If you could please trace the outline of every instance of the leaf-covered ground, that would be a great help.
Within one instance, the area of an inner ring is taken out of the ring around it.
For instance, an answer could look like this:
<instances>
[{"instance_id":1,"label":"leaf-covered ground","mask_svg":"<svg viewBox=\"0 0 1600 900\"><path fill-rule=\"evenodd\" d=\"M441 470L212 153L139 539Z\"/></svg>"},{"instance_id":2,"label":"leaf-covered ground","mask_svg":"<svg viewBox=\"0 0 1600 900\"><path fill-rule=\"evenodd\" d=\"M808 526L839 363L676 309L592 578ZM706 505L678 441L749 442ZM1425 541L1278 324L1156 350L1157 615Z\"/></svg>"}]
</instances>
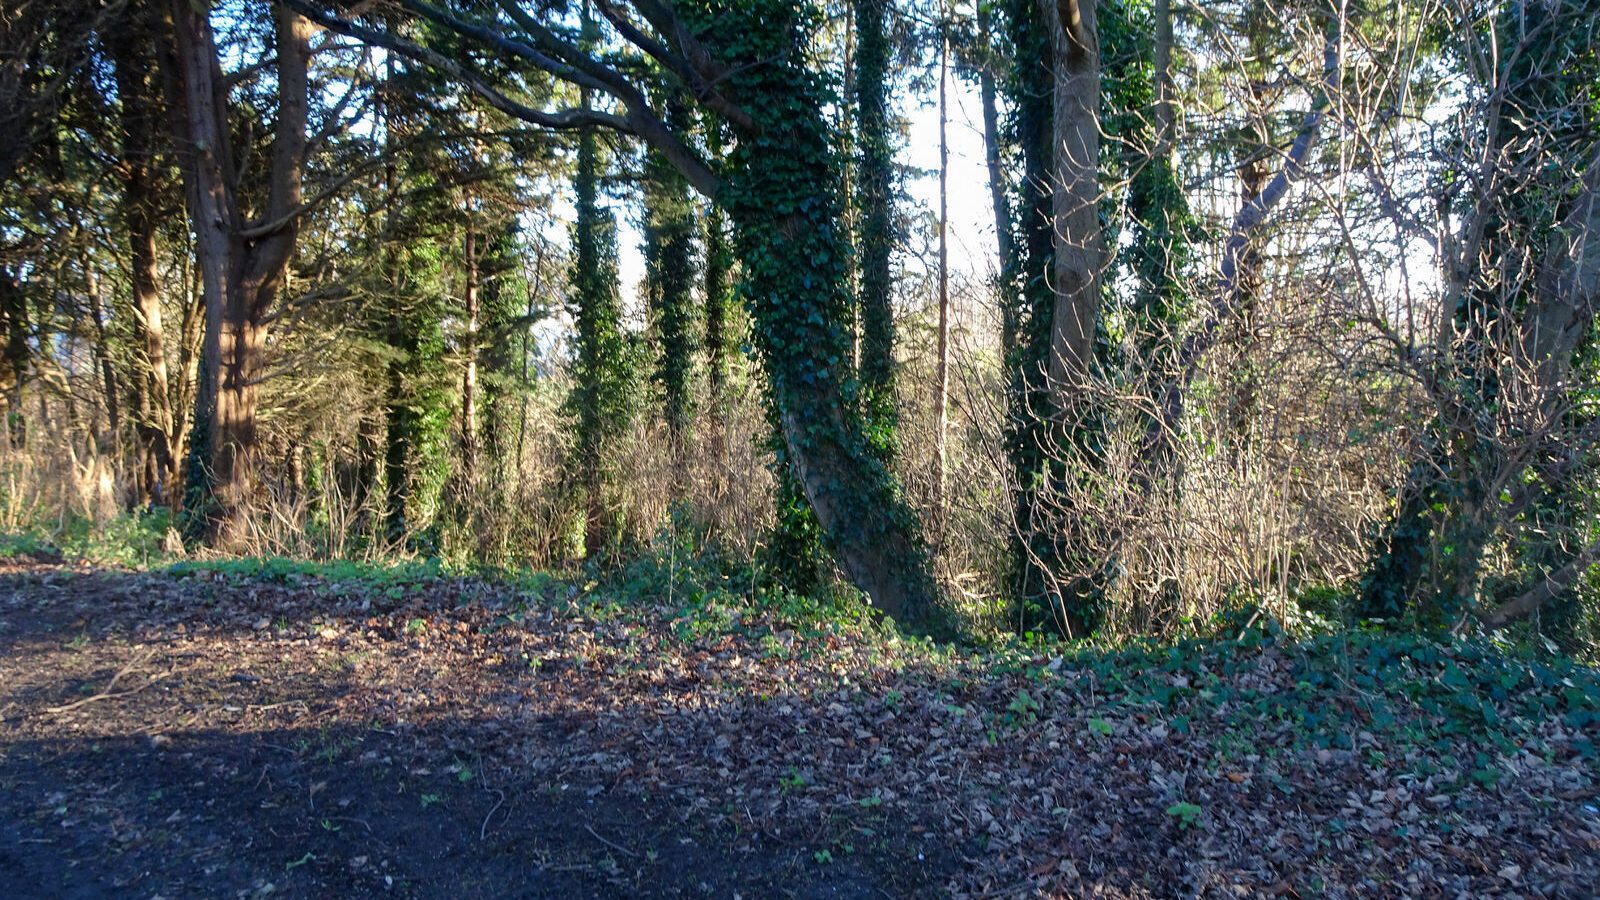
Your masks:
<instances>
[{"instance_id":1,"label":"leaf-covered ground","mask_svg":"<svg viewBox=\"0 0 1600 900\"><path fill-rule=\"evenodd\" d=\"M1073 654L954 651L896 639L860 623L712 592L621 603L605 588L551 579L511 584L433 576L324 578L289 567L252 572L190 568L152 574L13 562L0 570L0 889L7 897L552 896L1594 896L1600 883L1600 693L1592 671L1519 662L1477 645L1352 635L1293 642L1253 626L1211 643Z\"/></svg>"}]
</instances>

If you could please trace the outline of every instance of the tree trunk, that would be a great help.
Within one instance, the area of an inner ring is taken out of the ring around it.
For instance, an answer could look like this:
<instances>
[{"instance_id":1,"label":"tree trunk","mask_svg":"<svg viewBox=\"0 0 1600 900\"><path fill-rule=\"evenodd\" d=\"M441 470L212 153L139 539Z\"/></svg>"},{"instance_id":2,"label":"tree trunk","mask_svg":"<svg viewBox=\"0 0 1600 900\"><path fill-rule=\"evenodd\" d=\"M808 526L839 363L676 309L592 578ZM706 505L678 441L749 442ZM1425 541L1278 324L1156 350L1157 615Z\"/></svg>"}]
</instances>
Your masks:
<instances>
[{"instance_id":1,"label":"tree trunk","mask_svg":"<svg viewBox=\"0 0 1600 900\"><path fill-rule=\"evenodd\" d=\"M692 199L687 181L659 151L651 151L646 161L646 234L650 252L647 265L651 326L656 345L656 359L653 377L661 389L663 415L667 426L675 480L681 481L686 437L694 416L693 389L699 312L694 305L694 228ZM666 100L665 120L678 134L688 132L691 123L690 110L679 97Z\"/></svg>"},{"instance_id":2,"label":"tree trunk","mask_svg":"<svg viewBox=\"0 0 1600 900\"><path fill-rule=\"evenodd\" d=\"M1429 380L1438 409L1428 424L1430 444L1411 468L1433 499L1434 532L1420 530L1379 547L1365 581L1364 606L1410 604L1421 618L1454 626L1475 610L1485 549L1501 538L1520 511L1518 501L1505 499L1509 486L1528 498L1570 474L1547 462L1568 457L1579 468L1592 451L1592 439L1572 427L1571 413L1584 411L1586 387L1570 380L1579 347L1592 335L1600 299L1600 148L1595 148L1593 122L1573 115L1566 98L1596 82L1594 57L1563 37L1574 27L1588 27L1590 15L1573 7L1532 4L1501 9L1490 26L1497 33L1524 37L1484 75L1492 97L1482 112L1484 159L1518 161L1491 167L1456 220L1461 232L1444 236L1448 315L1442 323L1439 361ZM1561 566L1487 617L1491 629L1537 609L1571 585L1587 566L1582 552L1560 565L1557 554L1536 554L1532 562ZM1575 184L1555 162L1572 146L1589 143L1588 158ZM1593 528L1582 518L1556 523L1544 540ZM1400 553L1425 560L1423 567L1395 570L1389 560ZM1392 533L1406 520L1411 490L1402 494ZM1537 257L1542 255L1532 278L1524 279L1516 267Z\"/></svg>"},{"instance_id":3,"label":"tree trunk","mask_svg":"<svg viewBox=\"0 0 1600 900\"><path fill-rule=\"evenodd\" d=\"M1014 570L1010 586L1016 612L1015 623L1019 633L1056 625L1058 571L1064 568L1051 536L1046 494L1052 481L1063 476L1061 461L1050 451L1057 441L1057 399L1048 378L1055 297L1052 290L1051 261L1054 250L1052 170L1054 166L1054 78L1050 35L1045 18L1054 11L1037 0L1011 0L1006 7L1008 32L1015 51L1007 83L1022 166L1016 184L1016 240L1010 245L1014 256L1006 261L1015 343L1009 362L1006 443L1012 499L1010 537Z\"/></svg>"},{"instance_id":4,"label":"tree trunk","mask_svg":"<svg viewBox=\"0 0 1600 900\"><path fill-rule=\"evenodd\" d=\"M106 40L114 65L124 137L118 168L123 188L123 216L130 254L130 324L134 338L132 383L140 461L139 502L154 505L169 503L177 472L178 419L174 414L157 266L157 228L163 209L156 157L157 136L162 117L160 94L154 78L159 40L146 11L128 16Z\"/></svg>"},{"instance_id":5,"label":"tree trunk","mask_svg":"<svg viewBox=\"0 0 1600 900\"><path fill-rule=\"evenodd\" d=\"M391 542L402 540L409 531L408 510L411 491L411 458L417 430L413 424L415 414L405 402L404 361L396 360L387 365L387 398L385 408L383 448L383 464L385 493L383 507L383 536ZM403 336L394 336L395 346L403 346Z\"/></svg>"},{"instance_id":6,"label":"tree trunk","mask_svg":"<svg viewBox=\"0 0 1600 900\"><path fill-rule=\"evenodd\" d=\"M948 108L947 90L949 43L946 22L941 21L941 35L938 100L939 108L939 198L938 243L938 300L939 304L936 369L935 414L936 419L934 497L935 533L942 537L946 514L946 483L948 463L947 433L948 429L949 357L949 263L948 240L948 193L949 151L947 130Z\"/></svg>"},{"instance_id":7,"label":"tree trunk","mask_svg":"<svg viewBox=\"0 0 1600 900\"><path fill-rule=\"evenodd\" d=\"M978 70L984 134L985 156L991 202L995 223L998 257L1000 269L998 289L1002 324L1001 347L1002 359L1010 360L1018 346L1018 317L1014 292L1014 258L1011 209L1006 196L1007 182L1002 166L1002 145L996 79L991 58L981 59ZM990 31L991 6L981 1L977 6L981 48L993 46Z\"/></svg>"},{"instance_id":8,"label":"tree trunk","mask_svg":"<svg viewBox=\"0 0 1600 900\"><path fill-rule=\"evenodd\" d=\"M735 223L758 349L771 379L771 395L791 468L843 572L885 613L904 627L929 631L946 627L936 603L936 590L914 516L895 481L867 438L861 413L848 399L853 391L848 323L847 241L842 227L838 172L840 162L823 119L824 97L793 49L802 35L794 23L751 16L740 23L751 40L747 51L766 61L759 80L740 80L738 101L755 119L757 132L743 139L729 162L724 200Z\"/></svg>"},{"instance_id":9,"label":"tree trunk","mask_svg":"<svg viewBox=\"0 0 1600 900\"><path fill-rule=\"evenodd\" d=\"M1518 323L1517 367L1510 384L1483 366L1481 358L1496 351L1480 323L1490 318L1484 314L1467 315L1456 341L1466 347L1457 351L1443 384L1449 384L1446 408L1432 423L1428 451L1414 463L1400 494L1397 512L1385 530L1363 584L1359 613L1393 617L1431 600L1419 612L1453 627L1468 613L1477 596L1484 553L1506 522L1507 510L1491 490L1492 484L1521 484L1529 463L1508 461L1507 449L1490 440L1492 405L1507 394L1525 399L1535 421L1549 421L1567 400L1573 353L1593 327L1600 304L1600 154L1599 150L1588 160L1579 190L1551 238L1526 310ZM1579 575L1563 567L1487 617L1487 626L1495 629L1542 606ZM1472 287L1463 296L1470 301Z\"/></svg>"},{"instance_id":10,"label":"tree trunk","mask_svg":"<svg viewBox=\"0 0 1600 900\"><path fill-rule=\"evenodd\" d=\"M1231 438L1230 454L1237 460L1248 442L1257 404L1257 393L1250 355L1253 344L1258 301L1263 281L1263 261L1259 242L1248 236L1238 251L1236 299L1229 324L1234 362L1232 373L1234 381L1226 408L1227 430ZM1260 145L1246 148L1245 157L1239 168L1240 212L1258 203L1268 177L1266 157L1271 151L1271 143L1263 122ZM1251 87L1258 100L1264 92L1264 85L1257 81Z\"/></svg>"},{"instance_id":11,"label":"tree trunk","mask_svg":"<svg viewBox=\"0 0 1600 900\"><path fill-rule=\"evenodd\" d=\"M158 505L167 502L175 482L177 429L170 390L161 301L156 276L156 245L155 224L145 214L134 212L130 202L128 230L132 250L131 307L130 321L136 335L135 374L138 402L138 419L136 426L143 454L146 458L143 501Z\"/></svg>"},{"instance_id":12,"label":"tree trunk","mask_svg":"<svg viewBox=\"0 0 1600 900\"><path fill-rule=\"evenodd\" d=\"M480 295L477 236L473 228L469 224L464 239L464 258L465 272L464 297L465 330L464 347L465 365L462 384L462 406L460 444L463 500L473 496L477 476L478 452L478 336L480 312Z\"/></svg>"},{"instance_id":13,"label":"tree trunk","mask_svg":"<svg viewBox=\"0 0 1600 900\"><path fill-rule=\"evenodd\" d=\"M246 222L240 204L226 109L228 98L209 18L209 4L174 0L172 10L178 69L184 93L185 129L179 137L188 157L186 169L207 311L194 427L207 429L204 452L191 468L192 510L204 520L206 536L221 547L237 543L242 516L253 497L256 481L257 383L262 369L268 314L284 279L296 239L301 197L301 175L306 147L308 22L282 5L276 8L276 61L278 109L264 215L259 222Z\"/></svg>"},{"instance_id":14,"label":"tree trunk","mask_svg":"<svg viewBox=\"0 0 1600 900\"><path fill-rule=\"evenodd\" d=\"M7 434L12 448L24 448L27 444L26 414L24 408L25 388L30 372L29 362L31 355L29 340L31 331L26 288L21 276L8 268L0 268L0 316L4 321L4 358L7 370Z\"/></svg>"},{"instance_id":15,"label":"tree trunk","mask_svg":"<svg viewBox=\"0 0 1600 900\"><path fill-rule=\"evenodd\" d=\"M1156 100L1154 113L1155 147L1154 156L1164 159L1170 158L1176 142L1172 56L1174 41L1171 0L1154 0L1152 14L1154 30L1153 71Z\"/></svg>"},{"instance_id":16,"label":"tree trunk","mask_svg":"<svg viewBox=\"0 0 1600 900\"><path fill-rule=\"evenodd\" d=\"M1099 220L1100 72L1095 0L1041 0L1051 41L1054 64L1054 143L1053 188L1054 254L1051 286L1055 295L1049 367L1051 387L1062 399L1063 409L1070 404L1068 391L1085 385L1092 367L1100 304L1100 276L1106 255Z\"/></svg>"},{"instance_id":17,"label":"tree trunk","mask_svg":"<svg viewBox=\"0 0 1600 900\"><path fill-rule=\"evenodd\" d=\"M108 333L106 308L99 278L91 261L86 257L84 261L85 276L91 316L95 330L95 341L93 353L100 371L109 442L104 437L96 441L96 452L103 454L109 453L119 459L121 455L121 388L112 359Z\"/></svg>"},{"instance_id":18,"label":"tree trunk","mask_svg":"<svg viewBox=\"0 0 1600 900\"><path fill-rule=\"evenodd\" d=\"M572 231L571 304L576 335L575 384L568 401L575 414L576 443L572 461L584 506L584 544L586 556L594 557L612 548L619 538L620 516L607 508L607 493L613 478L619 439L627 429L631 405L626 396L631 387L623 338L619 330L620 306L617 282L615 221L610 211L599 206L599 168L597 138L592 129L585 129L579 136L574 182L575 220ZM589 92L581 91L582 107L589 108Z\"/></svg>"},{"instance_id":19,"label":"tree trunk","mask_svg":"<svg viewBox=\"0 0 1600 900\"><path fill-rule=\"evenodd\" d=\"M860 320L859 376L869 436L886 459L894 453L895 393L895 329L893 320L891 262L894 241L892 215L892 176L893 158L889 126L889 44L886 21L890 0L857 0L855 7L857 50L855 77L856 122L859 157L857 164L856 197L860 212L858 313Z\"/></svg>"}]
</instances>

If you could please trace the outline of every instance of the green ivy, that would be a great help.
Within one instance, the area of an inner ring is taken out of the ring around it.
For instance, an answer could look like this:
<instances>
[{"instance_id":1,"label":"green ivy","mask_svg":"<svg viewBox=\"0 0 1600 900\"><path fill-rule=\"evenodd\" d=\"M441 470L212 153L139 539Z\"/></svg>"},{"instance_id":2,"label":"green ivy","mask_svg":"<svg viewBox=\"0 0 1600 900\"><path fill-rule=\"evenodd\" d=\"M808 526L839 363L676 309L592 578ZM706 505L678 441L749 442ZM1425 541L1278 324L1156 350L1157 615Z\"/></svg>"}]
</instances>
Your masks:
<instances>
[{"instance_id":1,"label":"green ivy","mask_svg":"<svg viewBox=\"0 0 1600 900\"><path fill-rule=\"evenodd\" d=\"M574 384L566 405L575 433L573 459L588 511L585 546L592 556L620 539L620 525L604 494L615 476L616 445L628 428L632 417L630 356L620 323L621 308L618 284L615 216L598 204L599 179L596 136L588 129L579 136L574 187L576 215L572 231L571 291L569 305L577 333Z\"/></svg>"},{"instance_id":2,"label":"green ivy","mask_svg":"<svg viewBox=\"0 0 1600 900\"><path fill-rule=\"evenodd\" d=\"M893 216L894 162L890 131L888 84L889 46L886 23L889 0L857 0L855 19L857 44L855 87L856 140L859 156L856 168L856 200L860 207L858 308L861 329L860 362L861 401L870 442L885 459L893 457L897 414L895 390L895 332L892 301L891 255L894 247Z\"/></svg>"},{"instance_id":3,"label":"green ivy","mask_svg":"<svg viewBox=\"0 0 1600 900\"><path fill-rule=\"evenodd\" d=\"M675 444L680 443L693 415L692 378L698 341L697 316L692 291L695 274L693 206L687 181L658 151L649 151L645 171L645 240L646 292L657 349L653 378L662 393L664 415ZM689 131L689 112L682 100L675 97L667 103L666 121L681 133Z\"/></svg>"},{"instance_id":4,"label":"green ivy","mask_svg":"<svg viewBox=\"0 0 1600 900\"><path fill-rule=\"evenodd\" d=\"M823 112L839 100L826 78L806 65L806 50L820 18L816 7L765 0L742 0L734 3L695 3L690 23L731 69L722 89L754 119L724 162L725 189L718 199L736 225L735 238L756 351L769 377L770 402L782 428L791 470L819 515L827 545L855 581L901 603L900 624L911 628L938 629L936 592L915 517L893 476L865 439L849 327L852 302L848 287L848 238L842 226L840 156Z\"/></svg>"}]
</instances>

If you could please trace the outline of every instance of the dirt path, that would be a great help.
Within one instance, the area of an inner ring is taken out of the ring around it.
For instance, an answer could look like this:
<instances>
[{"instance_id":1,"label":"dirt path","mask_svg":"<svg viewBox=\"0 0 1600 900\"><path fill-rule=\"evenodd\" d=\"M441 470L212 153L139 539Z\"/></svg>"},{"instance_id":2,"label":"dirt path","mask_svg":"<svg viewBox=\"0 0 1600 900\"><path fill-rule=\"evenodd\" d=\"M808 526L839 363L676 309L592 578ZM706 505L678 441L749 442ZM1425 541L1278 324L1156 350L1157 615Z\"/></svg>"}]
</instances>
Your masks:
<instances>
[{"instance_id":1,"label":"dirt path","mask_svg":"<svg viewBox=\"0 0 1600 900\"><path fill-rule=\"evenodd\" d=\"M1529 716L1494 741L1405 700L1451 679L1453 661L1410 668L1394 704L1339 665L1329 671L1274 647L1206 657L1121 677L1112 658L1081 669L1057 660L996 660L932 652L827 623L812 629L751 613L612 607L556 582L527 593L506 586L449 578L404 585L99 571L12 563L0 570L0 897L501 897L1346 896L1593 896L1600 881L1600 795L1591 751L1600 731L1600 701L1557 681L1545 694L1485 700L1482 715Z\"/></svg>"}]
</instances>

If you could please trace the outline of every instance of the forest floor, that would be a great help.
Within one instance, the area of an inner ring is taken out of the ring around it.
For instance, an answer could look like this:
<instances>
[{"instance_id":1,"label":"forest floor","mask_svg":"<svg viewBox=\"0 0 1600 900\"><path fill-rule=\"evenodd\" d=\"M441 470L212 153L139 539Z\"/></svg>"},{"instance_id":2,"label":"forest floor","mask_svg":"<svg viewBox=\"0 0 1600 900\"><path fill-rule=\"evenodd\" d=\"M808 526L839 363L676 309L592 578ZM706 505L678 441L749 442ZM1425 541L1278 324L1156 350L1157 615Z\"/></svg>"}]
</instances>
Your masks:
<instances>
[{"instance_id":1,"label":"forest floor","mask_svg":"<svg viewBox=\"0 0 1600 900\"><path fill-rule=\"evenodd\" d=\"M1594 896L1600 889L1600 692L1591 670L1514 661L1484 647L1344 636L1297 641L1245 628L1238 640L1068 654L955 650L897 638L857 621L788 615L781 607L735 607L710 596L619 604L597 586L552 579L521 583L435 577L382 581L192 567L142 573L14 559L0 564L0 893L7 897L468 897L1377 896Z\"/></svg>"}]
</instances>

